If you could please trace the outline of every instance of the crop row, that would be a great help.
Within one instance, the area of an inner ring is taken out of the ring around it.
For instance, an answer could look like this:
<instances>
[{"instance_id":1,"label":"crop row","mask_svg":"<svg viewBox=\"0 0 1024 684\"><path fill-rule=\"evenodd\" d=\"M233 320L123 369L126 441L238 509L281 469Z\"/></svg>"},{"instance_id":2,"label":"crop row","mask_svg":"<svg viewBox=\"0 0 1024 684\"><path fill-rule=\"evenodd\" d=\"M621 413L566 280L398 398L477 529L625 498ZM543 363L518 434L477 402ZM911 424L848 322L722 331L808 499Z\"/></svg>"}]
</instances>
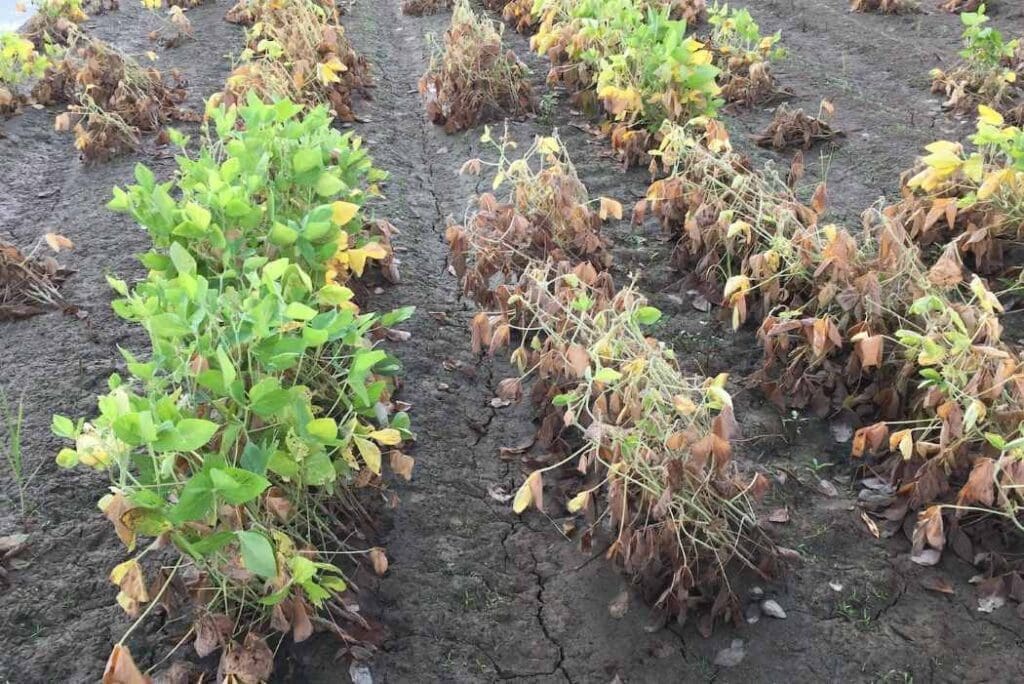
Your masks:
<instances>
[{"instance_id":1,"label":"crop row","mask_svg":"<svg viewBox=\"0 0 1024 684\"><path fill-rule=\"evenodd\" d=\"M378 573L387 570L385 551L358 544L367 514L359 490L377 485L384 461L408 479L414 462L400 447L413 437L405 408L393 399L399 362L374 342L413 313L411 307L380 314L360 310L353 283L372 268L387 280L397 278L388 222L370 219L363 209L387 175L374 167L359 138L331 127L335 118L351 120L351 92L367 85L366 63L349 48L334 8L300 0L254 1L232 8L231 18L249 24L246 49L224 90L207 103L198 146L172 128L165 135L178 150L176 174L162 184L145 165L136 165L134 186L115 188L109 209L130 215L151 237L153 248L141 257L148 276L134 286L110 276L116 314L147 331L150 349L142 356L123 350L128 375L112 374L93 418L53 417L53 432L74 443L56 457L62 467L83 466L107 473L111 483L99 506L132 556L110 571L122 609L136 620L111 653L104 681L144 681L125 644L137 626L156 609L193 624L180 644L190 640L201 657L223 648L219 676L238 681L267 680L274 660L266 636L284 632L301 642L317 628L332 631L347 643L357 643L368 625L354 604L349 572L362 559Z\"/></svg>"}]
</instances>

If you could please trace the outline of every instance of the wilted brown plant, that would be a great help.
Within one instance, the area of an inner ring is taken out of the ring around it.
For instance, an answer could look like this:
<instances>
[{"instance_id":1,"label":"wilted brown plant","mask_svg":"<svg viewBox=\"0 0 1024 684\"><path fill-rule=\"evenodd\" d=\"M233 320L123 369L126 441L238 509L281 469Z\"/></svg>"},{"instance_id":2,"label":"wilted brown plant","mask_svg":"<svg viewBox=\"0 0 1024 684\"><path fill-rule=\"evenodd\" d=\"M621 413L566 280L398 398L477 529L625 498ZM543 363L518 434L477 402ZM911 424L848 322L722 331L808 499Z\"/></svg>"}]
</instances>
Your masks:
<instances>
[{"instance_id":1,"label":"wilted brown plant","mask_svg":"<svg viewBox=\"0 0 1024 684\"><path fill-rule=\"evenodd\" d=\"M56 130L74 130L75 144L86 160L103 160L138 147L143 132L158 132L170 121L197 121L199 116L180 107L187 95L183 80L175 70L166 77L154 67L144 67L106 43L78 34L61 59L48 69L33 91L34 100L41 103L68 103L68 111L58 116L55 124Z\"/></svg>"},{"instance_id":2,"label":"wilted brown plant","mask_svg":"<svg viewBox=\"0 0 1024 684\"><path fill-rule=\"evenodd\" d=\"M483 138L494 143L499 159L486 165L493 167L496 179L495 189L508 188L506 196L499 199L489 192L480 196L475 207L462 226L450 225L446 233L453 266L465 292L483 306L490 306L497 285L514 283L529 260L588 262L601 271L611 263L607 240L600 233L601 221L608 217L621 218L622 210L620 203L608 198L600 198L594 207L585 188L557 137L540 138L517 159L513 160L506 155L514 148L508 138L493 142L488 131ZM485 163L478 158L463 165L463 173L480 173Z\"/></svg>"},{"instance_id":3,"label":"wilted brown plant","mask_svg":"<svg viewBox=\"0 0 1024 684\"><path fill-rule=\"evenodd\" d=\"M423 16L435 14L450 9L453 5L454 0L405 0L402 4L402 13L412 16Z\"/></svg>"},{"instance_id":4,"label":"wilted brown plant","mask_svg":"<svg viewBox=\"0 0 1024 684\"><path fill-rule=\"evenodd\" d=\"M807 150L816 142L832 140L843 133L835 129L824 119L831 119L834 114L834 107L827 101L823 101L817 117L808 115L802 109L790 110L784 103L778 107L772 120L763 132L754 137L754 141L758 146L771 148L780 151L796 147Z\"/></svg>"},{"instance_id":5,"label":"wilted brown plant","mask_svg":"<svg viewBox=\"0 0 1024 684\"><path fill-rule=\"evenodd\" d=\"M429 118L448 132L462 130L499 116L516 116L532 111L534 107L533 95L527 76L527 70L512 51L503 49L500 26L474 13L465 0L456 0L450 29L446 32L442 45L437 46L426 74L419 81L419 91L424 100Z\"/></svg>"},{"instance_id":6,"label":"wilted brown plant","mask_svg":"<svg viewBox=\"0 0 1024 684\"><path fill-rule=\"evenodd\" d=\"M919 0L851 0L851 10L857 12L879 12L885 14L900 14L913 13L921 11Z\"/></svg>"},{"instance_id":7,"label":"wilted brown plant","mask_svg":"<svg viewBox=\"0 0 1024 684\"><path fill-rule=\"evenodd\" d=\"M306 0L252 0L240 9L246 16L235 16L238 21L254 21L253 25L247 32L247 49L240 63L228 78L222 101L227 104L242 102L249 91L266 100L287 97L295 102L309 105L326 104L341 121L354 121L353 94L367 95L372 82L368 62L354 50L338 20L337 9Z\"/></svg>"}]
</instances>

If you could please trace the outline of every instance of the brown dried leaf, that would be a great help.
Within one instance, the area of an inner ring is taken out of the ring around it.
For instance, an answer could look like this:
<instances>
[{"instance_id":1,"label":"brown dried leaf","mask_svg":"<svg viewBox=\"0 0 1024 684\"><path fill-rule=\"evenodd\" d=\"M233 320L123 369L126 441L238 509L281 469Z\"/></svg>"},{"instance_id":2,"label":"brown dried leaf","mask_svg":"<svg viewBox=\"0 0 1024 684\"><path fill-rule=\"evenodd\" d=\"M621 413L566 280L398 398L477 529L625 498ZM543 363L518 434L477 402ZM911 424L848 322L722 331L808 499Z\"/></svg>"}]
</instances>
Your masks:
<instances>
[{"instance_id":1,"label":"brown dried leaf","mask_svg":"<svg viewBox=\"0 0 1024 684\"><path fill-rule=\"evenodd\" d=\"M127 647L119 644L114 646L106 664L102 678L102 684L149 684L152 680L141 672L136 665Z\"/></svg>"},{"instance_id":2,"label":"brown dried leaf","mask_svg":"<svg viewBox=\"0 0 1024 684\"><path fill-rule=\"evenodd\" d=\"M383 576L388 571L389 562L384 549L380 547L375 547L369 550L369 556L375 573L379 576Z\"/></svg>"},{"instance_id":3,"label":"brown dried leaf","mask_svg":"<svg viewBox=\"0 0 1024 684\"><path fill-rule=\"evenodd\" d=\"M412 479L412 473L415 463L415 459L407 455L400 451L392 449L389 453L391 470L397 475L408 481Z\"/></svg>"},{"instance_id":4,"label":"brown dried leaf","mask_svg":"<svg viewBox=\"0 0 1024 684\"><path fill-rule=\"evenodd\" d=\"M926 589L934 592L952 595L956 593L949 580L942 576L938 575L929 575L921 579L921 585Z\"/></svg>"},{"instance_id":5,"label":"brown dried leaf","mask_svg":"<svg viewBox=\"0 0 1024 684\"><path fill-rule=\"evenodd\" d=\"M245 638L244 645L235 644L222 655L218 672L218 680L223 681L228 680L228 676L233 676L238 684L259 684L269 679L273 669L273 654L263 639L251 632Z\"/></svg>"}]
</instances>

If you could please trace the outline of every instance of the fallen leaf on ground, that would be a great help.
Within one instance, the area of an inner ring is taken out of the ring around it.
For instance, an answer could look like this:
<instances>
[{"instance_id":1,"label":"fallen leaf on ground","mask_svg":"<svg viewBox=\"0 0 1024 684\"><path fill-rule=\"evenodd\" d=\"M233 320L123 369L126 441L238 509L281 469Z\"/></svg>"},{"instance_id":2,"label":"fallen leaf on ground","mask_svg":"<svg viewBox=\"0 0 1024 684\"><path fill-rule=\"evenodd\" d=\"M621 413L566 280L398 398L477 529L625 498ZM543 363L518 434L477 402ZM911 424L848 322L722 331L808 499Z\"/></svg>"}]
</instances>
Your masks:
<instances>
[{"instance_id":1,"label":"fallen leaf on ground","mask_svg":"<svg viewBox=\"0 0 1024 684\"><path fill-rule=\"evenodd\" d=\"M148 684L152 681L140 672L127 648L119 644L113 648L108 660L102 678L102 684Z\"/></svg>"},{"instance_id":2,"label":"fallen leaf on ground","mask_svg":"<svg viewBox=\"0 0 1024 684\"><path fill-rule=\"evenodd\" d=\"M375 572L378 576L383 576L387 571L389 564L387 557L384 551L381 547L374 547L368 552Z\"/></svg>"},{"instance_id":3,"label":"fallen leaf on ground","mask_svg":"<svg viewBox=\"0 0 1024 684\"><path fill-rule=\"evenodd\" d=\"M930 591L951 595L955 593L953 586L946 578L938 575L931 575L924 577L921 581L921 585L926 589Z\"/></svg>"}]
</instances>

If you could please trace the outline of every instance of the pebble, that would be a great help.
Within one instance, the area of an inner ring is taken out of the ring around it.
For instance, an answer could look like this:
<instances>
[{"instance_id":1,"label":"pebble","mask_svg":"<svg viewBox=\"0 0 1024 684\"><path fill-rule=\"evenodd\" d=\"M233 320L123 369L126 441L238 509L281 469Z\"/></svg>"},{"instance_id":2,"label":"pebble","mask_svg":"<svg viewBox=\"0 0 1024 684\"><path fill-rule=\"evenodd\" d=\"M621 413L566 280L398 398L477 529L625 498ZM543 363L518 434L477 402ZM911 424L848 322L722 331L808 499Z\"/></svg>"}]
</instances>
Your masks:
<instances>
[{"instance_id":1,"label":"pebble","mask_svg":"<svg viewBox=\"0 0 1024 684\"><path fill-rule=\"evenodd\" d=\"M352 663L349 669L349 674L353 684L373 684L373 679L369 668L362 664Z\"/></svg>"},{"instance_id":2,"label":"pebble","mask_svg":"<svg viewBox=\"0 0 1024 684\"><path fill-rule=\"evenodd\" d=\"M759 621L761 614L761 609L759 605L755 603L751 603L745 608L744 613L745 621L749 624L754 624Z\"/></svg>"},{"instance_id":3,"label":"pebble","mask_svg":"<svg viewBox=\"0 0 1024 684\"><path fill-rule=\"evenodd\" d=\"M715 665L721 667L733 667L739 664L745 656L744 640L740 639L735 639L728 648L719 651L714 660Z\"/></svg>"},{"instance_id":4,"label":"pebble","mask_svg":"<svg viewBox=\"0 0 1024 684\"><path fill-rule=\"evenodd\" d=\"M779 603L772 599L768 599L761 603L761 609L763 613L771 617L779 619L786 619L787 615Z\"/></svg>"}]
</instances>

